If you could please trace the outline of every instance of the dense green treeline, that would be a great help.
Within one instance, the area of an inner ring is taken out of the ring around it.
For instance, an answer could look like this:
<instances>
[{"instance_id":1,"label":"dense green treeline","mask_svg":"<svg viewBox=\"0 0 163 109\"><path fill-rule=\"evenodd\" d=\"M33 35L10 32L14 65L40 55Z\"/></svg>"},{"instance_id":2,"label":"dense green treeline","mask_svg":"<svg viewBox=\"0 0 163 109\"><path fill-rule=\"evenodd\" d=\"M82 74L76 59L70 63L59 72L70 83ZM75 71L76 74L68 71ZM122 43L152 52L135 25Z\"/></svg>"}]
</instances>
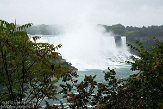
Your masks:
<instances>
[{"instance_id":1,"label":"dense green treeline","mask_svg":"<svg viewBox=\"0 0 163 109\"><path fill-rule=\"evenodd\" d=\"M116 25L109 26L105 25L103 25L105 28L107 33L108 32L112 32L116 35L120 36L135 37L140 37L151 36L156 36L154 37L162 36L163 38L163 25L159 26L152 26L144 27L146 26L140 27L126 26L126 27L120 24L116 24Z\"/></svg>"}]
</instances>

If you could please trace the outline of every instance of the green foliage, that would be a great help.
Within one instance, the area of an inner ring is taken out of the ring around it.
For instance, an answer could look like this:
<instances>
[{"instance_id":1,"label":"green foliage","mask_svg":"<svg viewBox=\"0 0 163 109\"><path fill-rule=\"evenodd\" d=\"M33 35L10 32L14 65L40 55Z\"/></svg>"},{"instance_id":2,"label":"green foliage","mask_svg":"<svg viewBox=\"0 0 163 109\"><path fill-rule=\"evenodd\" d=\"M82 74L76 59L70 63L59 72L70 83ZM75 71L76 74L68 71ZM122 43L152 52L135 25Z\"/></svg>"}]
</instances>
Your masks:
<instances>
[{"instance_id":1,"label":"green foliage","mask_svg":"<svg viewBox=\"0 0 163 109\"><path fill-rule=\"evenodd\" d=\"M105 28L107 32L113 32L113 34L120 36L124 36L125 34L125 27L124 26L120 24L115 24L117 25L108 26L104 25Z\"/></svg>"},{"instance_id":2,"label":"green foliage","mask_svg":"<svg viewBox=\"0 0 163 109\"><path fill-rule=\"evenodd\" d=\"M149 36L147 37L152 36L158 37L159 36L163 36L163 25L159 26L150 26L146 27L142 26L144 27L140 27L126 26L126 27L120 24L116 24L116 25L109 26L105 25L103 25L105 28L107 33L108 32L112 32L116 35L124 36L124 35L128 37L128 36L131 37L142 37Z\"/></svg>"},{"instance_id":3,"label":"green foliage","mask_svg":"<svg viewBox=\"0 0 163 109\"><path fill-rule=\"evenodd\" d=\"M26 32L25 33L26 28L30 27L32 25L31 23L27 24L17 27L16 24L5 22L7 21L0 20L0 104L3 102L7 101L20 102L25 102L25 104L29 104L31 103L36 107L38 107L43 100L44 100L46 96L48 99L55 99L55 95L57 91L57 86L55 86L55 84L58 80L58 79L62 77L63 74L72 73L71 75L75 72L74 68L67 64L67 66L63 65L61 62L62 59L60 55L56 50L57 49L61 47L61 45L59 45L55 47L51 44L45 43L37 43L37 39L40 37L34 37L34 42L30 41Z\"/></svg>"},{"instance_id":4,"label":"green foliage","mask_svg":"<svg viewBox=\"0 0 163 109\"><path fill-rule=\"evenodd\" d=\"M85 109L89 108L89 106L95 107L98 104L107 104L109 100L112 96L116 95L116 93L118 89L119 86L120 88L120 81L116 79L115 75L116 75L115 71L108 68L108 70L103 73L105 73L104 80L103 82L99 82L99 83L95 80L96 78L96 76L91 76L93 75L87 76L85 76L84 80L80 82L76 82L78 81L74 79L68 82L65 83L67 84L61 84L62 90L60 93L64 94L64 97L67 98L67 102L71 103L70 108L80 108Z\"/></svg>"},{"instance_id":5,"label":"green foliage","mask_svg":"<svg viewBox=\"0 0 163 109\"><path fill-rule=\"evenodd\" d=\"M129 62L127 63L132 65L132 66L131 70L135 70L139 71L139 73L132 75L126 80L124 85L120 88L116 96L115 96L109 101L113 101L108 105L112 105L112 108L124 109L162 109L163 107L163 71L162 67L163 63L163 43L156 41L156 45L152 47L150 48L152 49L147 50L143 47L142 43L141 43L137 41L136 44L137 42L138 47L133 47L131 44L130 47L139 52L139 58L133 57L132 58L133 62Z\"/></svg>"},{"instance_id":6,"label":"green foliage","mask_svg":"<svg viewBox=\"0 0 163 109\"><path fill-rule=\"evenodd\" d=\"M137 52L138 50L139 52L140 59L136 58L133 57L134 62L129 62L132 66L132 70L138 70L140 71L138 74L134 75L131 76L130 79L129 83L139 82L138 83L133 85L136 87L140 87L137 93L142 99L140 101L143 103L141 104L143 108L157 108L161 105L159 104L163 104L163 67L162 69L163 63L163 43L156 40L156 42L155 46L152 46L148 51L145 49L144 48L140 42L137 42L139 46L139 48L137 48ZM134 80L131 79L134 78Z\"/></svg>"}]
</instances>

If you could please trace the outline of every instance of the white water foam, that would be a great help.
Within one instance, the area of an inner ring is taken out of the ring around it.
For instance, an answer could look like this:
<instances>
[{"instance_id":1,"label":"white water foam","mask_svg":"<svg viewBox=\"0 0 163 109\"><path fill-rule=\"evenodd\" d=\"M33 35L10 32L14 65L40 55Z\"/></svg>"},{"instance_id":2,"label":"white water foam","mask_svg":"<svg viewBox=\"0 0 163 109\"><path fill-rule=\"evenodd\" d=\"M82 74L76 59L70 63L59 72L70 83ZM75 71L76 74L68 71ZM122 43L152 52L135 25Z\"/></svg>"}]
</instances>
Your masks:
<instances>
[{"instance_id":1,"label":"white water foam","mask_svg":"<svg viewBox=\"0 0 163 109\"><path fill-rule=\"evenodd\" d=\"M107 69L107 67L115 68L116 67L122 65L124 65L126 60L128 59L131 54L130 54L126 45L126 37L124 36L121 37L122 43L123 44L119 47L116 46L116 43L113 35L109 33L104 33L104 29L101 27L93 25L90 25L86 24L88 25L79 25L81 26L77 28L77 27L73 29L75 31L69 31L59 36L42 36L39 42L46 42L51 43L55 45L60 44L62 44L61 50L60 48L59 51L63 57L64 58L74 66L80 70L93 69Z\"/></svg>"}]
</instances>

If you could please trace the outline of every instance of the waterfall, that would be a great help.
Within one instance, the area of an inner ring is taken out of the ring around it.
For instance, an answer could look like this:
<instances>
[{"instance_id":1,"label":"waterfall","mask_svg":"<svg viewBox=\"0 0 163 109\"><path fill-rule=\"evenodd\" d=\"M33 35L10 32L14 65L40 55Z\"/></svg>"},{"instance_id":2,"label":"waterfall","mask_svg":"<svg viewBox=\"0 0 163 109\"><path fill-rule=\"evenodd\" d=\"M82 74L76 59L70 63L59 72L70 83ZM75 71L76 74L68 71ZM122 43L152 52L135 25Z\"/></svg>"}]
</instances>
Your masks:
<instances>
[{"instance_id":1,"label":"waterfall","mask_svg":"<svg viewBox=\"0 0 163 109\"><path fill-rule=\"evenodd\" d=\"M130 55L126 45L126 37L124 36L120 36L119 38L121 45L120 43L117 47L117 42L114 35L113 35L109 33L104 33L103 28L101 27L94 26L90 25L82 26L73 30L75 31L67 32L59 36L44 36L38 41L51 43L56 45L57 44L62 44L62 46L59 50L59 51L63 57L65 59L69 62L74 66L80 70L91 69L107 69L107 67L111 67L120 65L126 63L124 63Z\"/></svg>"}]
</instances>

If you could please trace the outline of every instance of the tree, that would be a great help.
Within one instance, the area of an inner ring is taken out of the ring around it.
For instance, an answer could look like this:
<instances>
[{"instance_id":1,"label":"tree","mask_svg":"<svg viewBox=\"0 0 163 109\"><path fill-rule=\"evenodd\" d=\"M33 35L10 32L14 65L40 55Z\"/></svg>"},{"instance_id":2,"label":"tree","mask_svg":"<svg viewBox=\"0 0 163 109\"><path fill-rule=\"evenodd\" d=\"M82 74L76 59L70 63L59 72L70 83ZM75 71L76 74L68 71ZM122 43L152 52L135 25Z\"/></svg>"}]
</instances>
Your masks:
<instances>
[{"instance_id":1,"label":"tree","mask_svg":"<svg viewBox=\"0 0 163 109\"><path fill-rule=\"evenodd\" d=\"M132 66L132 70L139 70L139 73L135 75L132 75L130 79L129 80L129 84L131 84L136 83L133 85L139 87L137 92L136 92L140 99L142 107L145 108L152 108L150 109L157 108L161 108L161 104L163 107L163 68L162 70L163 62L163 43L158 41L159 40L155 40L155 45L149 48L151 49L147 50L146 50L140 42L136 42L139 46L139 48L135 48L139 53L139 55L140 59L133 57L134 62L129 62Z\"/></svg>"},{"instance_id":2,"label":"tree","mask_svg":"<svg viewBox=\"0 0 163 109\"><path fill-rule=\"evenodd\" d=\"M116 24L116 25L109 26L103 25L105 28L107 32L114 32L112 33L118 36L124 36L125 34L125 27L124 26L120 24Z\"/></svg>"},{"instance_id":3,"label":"tree","mask_svg":"<svg viewBox=\"0 0 163 109\"><path fill-rule=\"evenodd\" d=\"M163 62L163 43L156 40L156 44L148 50L145 49L141 43L137 41L136 44L137 42L138 47L133 47L135 46L130 45L130 47L139 52L139 58L133 57L132 58L133 61L127 62L132 65L131 71L132 70L136 70L139 72L136 74L134 74L129 77L126 81L126 82L119 90L116 96L112 97L109 101L113 101L109 103L111 104L113 109L115 108L124 109L139 109L162 109L163 107L163 68L162 70Z\"/></svg>"},{"instance_id":4,"label":"tree","mask_svg":"<svg viewBox=\"0 0 163 109\"><path fill-rule=\"evenodd\" d=\"M25 29L31 26L32 25L31 23L27 24L17 27L16 24L7 22L2 20L0 20L0 104L4 105L3 103L6 101L13 101L8 103L11 105L16 106L26 106L31 104L32 102L32 106L39 107L41 102L47 97L49 99L55 99L55 95L57 91L57 87L55 84L58 80L59 78L64 77L64 74L71 75L76 73L74 68L67 64L68 66L61 64L61 61L60 54L55 50L61 47L61 45L55 46L55 48L52 44L44 43L37 43L37 39L40 37L33 37L33 41L30 41L29 37L25 31ZM19 104L15 104L18 103L19 101Z\"/></svg>"},{"instance_id":5,"label":"tree","mask_svg":"<svg viewBox=\"0 0 163 109\"><path fill-rule=\"evenodd\" d=\"M105 107L108 108L112 107L108 105L107 104L111 97L115 96L117 91L118 91L118 88L121 87L121 80L116 79L115 74L116 76L116 72L115 71L108 68L108 70L103 72L105 74L103 84L102 82L98 82L94 79L96 79L96 75L89 75L88 77L86 74L84 80L79 83L77 79L73 79L69 81L65 81L66 83L59 85L63 88L62 89L60 93L64 94L64 97L68 100L66 101L72 105L68 106L73 109L79 108L84 109L89 109L90 106L96 108L94 107L102 109ZM75 92L77 93L74 93Z\"/></svg>"}]
</instances>

